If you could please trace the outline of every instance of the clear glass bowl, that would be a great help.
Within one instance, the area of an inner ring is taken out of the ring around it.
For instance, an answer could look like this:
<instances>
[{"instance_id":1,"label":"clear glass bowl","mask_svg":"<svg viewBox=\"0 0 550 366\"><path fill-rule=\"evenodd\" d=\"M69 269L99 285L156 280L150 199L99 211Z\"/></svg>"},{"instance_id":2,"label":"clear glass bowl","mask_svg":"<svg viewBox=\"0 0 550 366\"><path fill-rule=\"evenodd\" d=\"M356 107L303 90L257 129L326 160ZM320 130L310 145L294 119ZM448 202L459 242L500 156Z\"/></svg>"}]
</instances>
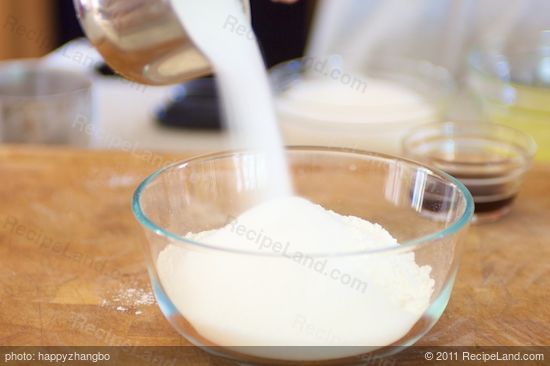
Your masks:
<instances>
[{"instance_id":1,"label":"clear glass bowl","mask_svg":"<svg viewBox=\"0 0 550 366\"><path fill-rule=\"evenodd\" d=\"M185 235L223 227L231 222L241 213L259 203L263 195L262 159L258 153L243 151L218 153L194 158L162 168L144 180L136 190L133 201L133 213L145 229L148 271L159 306L171 325L190 342L218 355L249 364L269 363L280 364L281 360L338 362L344 364L353 364L374 356L381 357L414 343L434 325L443 313L451 293L460 258L460 242L473 214L473 201L468 191L461 183L445 173L400 158L347 149L308 147L297 147L286 150L296 194L343 215L353 215L382 225L401 245L393 248L350 252L339 249L337 241L329 252L303 253L315 265L296 270L295 263L275 251L260 252L246 248L231 249L190 239ZM429 272L432 293L428 292L423 305L406 314L394 310L396 302L384 303L385 290L403 299L401 295L410 289L410 283L392 283L381 276L376 280L364 278L368 286L351 288L350 280L364 269L384 267L383 271L394 271L390 263L401 260L412 261ZM339 268L341 275L338 282L313 271L318 263L325 263L326 268ZM327 318L334 328L327 329Z\"/></svg>"},{"instance_id":2,"label":"clear glass bowl","mask_svg":"<svg viewBox=\"0 0 550 366\"><path fill-rule=\"evenodd\" d=\"M364 65L362 70L355 72L346 72L338 55L319 59L307 57L288 61L275 66L270 71L270 78L275 97L275 104L282 131L288 145L308 145L346 147L392 154L396 155L400 154L400 143L407 130L416 125L439 121L447 111L450 99L455 89L454 81L448 71L427 61L375 57ZM283 102L285 93L299 83L311 80L335 81L335 88L333 93L334 106L330 113L319 113L316 107L312 106L313 114L301 104ZM401 98L397 105L391 98L369 94L376 87L375 82L385 82L404 88L409 94L405 103ZM363 95L369 102L368 108L349 104L351 100L362 100ZM411 100L413 94L418 101ZM334 95L342 92L344 95Z\"/></svg>"},{"instance_id":3,"label":"clear glass bowl","mask_svg":"<svg viewBox=\"0 0 550 366\"><path fill-rule=\"evenodd\" d=\"M497 220L509 212L519 192L524 175L530 168L536 149L536 144L532 137L520 131L504 125L480 122L478 123L449 122L430 124L417 127L410 132L403 141L404 155L412 159L417 160L435 167L448 173L462 181L473 195L475 206L474 222L491 222Z\"/></svg>"},{"instance_id":4,"label":"clear glass bowl","mask_svg":"<svg viewBox=\"0 0 550 366\"><path fill-rule=\"evenodd\" d=\"M550 162L550 32L547 31L545 37L541 37L540 45L505 47L489 47L474 51L469 55L468 84L469 88L478 99L485 115L491 122L504 124L529 134L534 138L539 147L535 160Z\"/></svg>"},{"instance_id":5,"label":"clear glass bowl","mask_svg":"<svg viewBox=\"0 0 550 366\"><path fill-rule=\"evenodd\" d=\"M67 144L79 147L88 146L92 141L94 127L93 120L92 82L85 74L43 65L39 60L29 59L23 60L0 62L0 142L11 143L50 144Z\"/></svg>"}]
</instances>

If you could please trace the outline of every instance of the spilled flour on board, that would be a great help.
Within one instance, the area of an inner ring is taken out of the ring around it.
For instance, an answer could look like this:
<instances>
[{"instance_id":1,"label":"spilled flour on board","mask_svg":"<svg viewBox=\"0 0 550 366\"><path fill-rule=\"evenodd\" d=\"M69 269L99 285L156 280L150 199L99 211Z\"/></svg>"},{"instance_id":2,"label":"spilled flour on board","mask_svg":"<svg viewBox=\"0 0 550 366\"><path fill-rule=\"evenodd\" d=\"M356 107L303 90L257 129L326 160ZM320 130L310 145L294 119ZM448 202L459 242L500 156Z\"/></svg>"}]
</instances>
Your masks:
<instances>
[{"instance_id":1,"label":"spilled flour on board","mask_svg":"<svg viewBox=\"0 0 550 366\"><path fill-rule=\"evenodd\" d=\"M143 311L138 307L143 306L149 306L155 304L156 301L152 292L152 291L140 288L127 288L118 290L110 299L104 298L101 302L101 307L107 307L112 308L119 312L132 312L136 315L140 315Z\"/></svg>"}]
</instances>

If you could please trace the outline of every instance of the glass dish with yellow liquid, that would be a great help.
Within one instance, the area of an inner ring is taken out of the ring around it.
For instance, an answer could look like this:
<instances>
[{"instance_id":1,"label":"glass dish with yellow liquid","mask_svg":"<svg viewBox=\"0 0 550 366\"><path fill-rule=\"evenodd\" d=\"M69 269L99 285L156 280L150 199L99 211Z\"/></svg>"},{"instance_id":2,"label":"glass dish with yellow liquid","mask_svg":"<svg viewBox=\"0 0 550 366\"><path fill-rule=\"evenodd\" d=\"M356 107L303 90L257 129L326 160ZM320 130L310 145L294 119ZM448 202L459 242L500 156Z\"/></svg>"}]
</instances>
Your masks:
<instances>
[{"instance_id":1,"label":"glass dish with yellow liquid","mask_svg":"<svg viewBox=\"0 0 550 366\"><path fill-rule=\"evenodd\" d=\"M472 53L469 58L468 84L470 89L482 104L484 113L490 121L508 125L533 136L538 146L538 151L535 159L539 161L550 162L550 40L530 49L510 48L505 50L491 49L480 50Z\"/></svg>"}]
</instances>

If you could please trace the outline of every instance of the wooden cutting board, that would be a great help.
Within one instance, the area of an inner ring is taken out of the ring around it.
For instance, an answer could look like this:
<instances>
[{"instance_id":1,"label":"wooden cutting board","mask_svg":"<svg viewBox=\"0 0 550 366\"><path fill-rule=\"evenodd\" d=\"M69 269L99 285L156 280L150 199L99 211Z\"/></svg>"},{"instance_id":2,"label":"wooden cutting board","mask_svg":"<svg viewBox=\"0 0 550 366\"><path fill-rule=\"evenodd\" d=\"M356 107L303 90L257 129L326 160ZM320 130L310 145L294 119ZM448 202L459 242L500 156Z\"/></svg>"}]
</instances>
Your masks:
<instances>
[{"instance_id":1,"label":"wooden cutting board","mask_svg":"<svg viewBox=\"0 0 550 366\"><path fill-rule=\"evenodd\" d=\"M146 273L140 246L143 235L130 210L131 196L137 184L158 166L185 157L153 154L149 152L118 152L3 146L0 153L0 345L189 345L164 319L153 298ZM449 306L439 322L418 344L423 345L543 345L550 344L550 165L537 165L528 175L513 212L497 223L472 227L464 244L465 250L460 271Z\"/></svg>"}]
</instances>

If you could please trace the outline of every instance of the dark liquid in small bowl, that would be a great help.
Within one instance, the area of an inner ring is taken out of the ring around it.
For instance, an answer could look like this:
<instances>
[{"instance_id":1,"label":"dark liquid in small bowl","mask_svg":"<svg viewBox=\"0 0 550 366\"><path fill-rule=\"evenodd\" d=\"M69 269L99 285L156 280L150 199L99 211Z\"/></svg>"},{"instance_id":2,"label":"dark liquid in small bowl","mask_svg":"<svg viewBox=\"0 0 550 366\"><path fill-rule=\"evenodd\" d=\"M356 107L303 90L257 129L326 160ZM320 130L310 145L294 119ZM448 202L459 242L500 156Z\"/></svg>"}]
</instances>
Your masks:
<instances>
[{"instance_id":1,"label":"dark liquid in small bowl","mask_svg":"<svg viewBox=\"0 0 550 366\"><path fill-rule=\"evenodd\" d=\"M518 177L513 175L479 174L470 174L458 173L451 171L446 172L461 181L468 189L474 198L475 208L475 216L474 221L492 221L500 217L509 210L517 195ZM422 208L435 213L448 211L451 202L446 198L447 194L443 185L433 182L425 187L423 194ZM411 191L411 198L412 200L415 192Z\"/></svg>"},{"instance_id":2,"label":"dark liquid in small bowl","mask_svg":"<svg viewBox=\"0 0 550 366\"><path fill-rule=\"evenodd\" d=\"M476 175L448 172L453 176L463 182L473 196L475 204L475 214L485 214L494 212L498 212L508 209L515 199L517 195L515 187L514 179L506 175L486 175L480 174Z\"/></svg>"},{"instance_id":3,"label":"dark liquid in small bowl","mask_svg":"<svg viewBox=\"0 0 550 366\"><path fill-rule=\"evenodd\" d=\"M511 205L515 199L517 195L513 195L513 196L506 198L489 202L475 202L475 212L477 214L488 213L501 210ZM471 192L474 197L474 202L475 200L475 193Z\"/></svg>"},{"instance_id":4,"label":"dark liquid in small bowl","mask_svg":"<svg viewBox=\"0 0 550 366\"><path fill-rule=\"evenodd\" d=\"M415 159L446 172L461 181L468 189L473 196L475 207L474 222L482 222L495 221L509 211L519 191L523 175L529 167L534 149L533 142L529 136L504 126L482 123L445 123L434 125L420 129L408 137L404 143L406 154ZM411 199L418 201L422 196L423 208L435 213L445 214L440 208L448 204L442 201L445 196L436 185L420 181L414 183L415 187L420 187L425 192L412 192ZM418 206L417 202L412 203Z\"/></svg>"}]
</instances>

